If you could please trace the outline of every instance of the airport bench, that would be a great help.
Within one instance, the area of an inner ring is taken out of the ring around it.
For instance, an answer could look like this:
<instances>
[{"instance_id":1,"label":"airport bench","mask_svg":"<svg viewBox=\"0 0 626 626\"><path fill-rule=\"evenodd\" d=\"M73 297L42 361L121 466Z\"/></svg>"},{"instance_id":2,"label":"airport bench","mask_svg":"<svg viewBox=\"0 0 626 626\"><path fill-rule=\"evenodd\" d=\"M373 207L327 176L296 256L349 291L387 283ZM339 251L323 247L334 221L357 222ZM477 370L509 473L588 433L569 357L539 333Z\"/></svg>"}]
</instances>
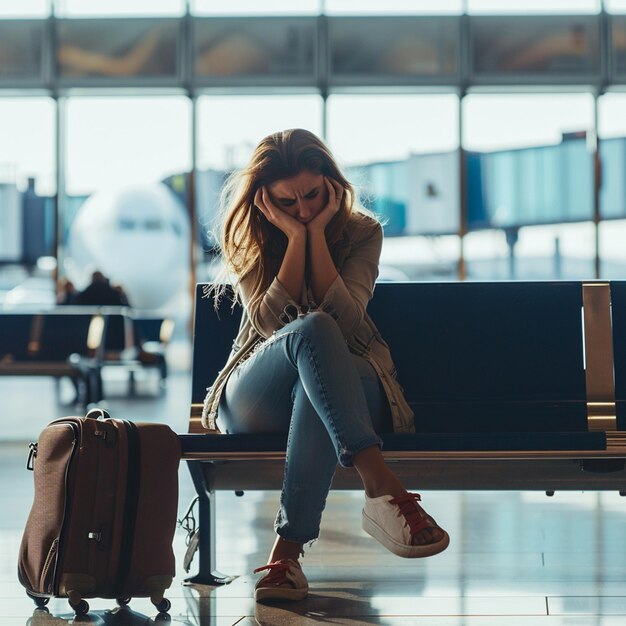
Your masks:
<instances>
[{"instance_id":1,"label":"airport bench","mask_svg":"<svg viewBox=\"0 0 626 626\"><path fill-rule=\"evenodd\" d=\"M540 490L550 494L557 490L616 490L626 496L626 281L597 282L378 283L368 310L391 349L405 395L415 412L416 434L383 434L383 454L409 489L485 489ZM215 553L215 491L281 489L286 437L275 435L225 435L203 430L199 420L206 390L224 364L239 326L240 310L224 300L217 314L211 300L203 297L203 284L196 291L190 432L181 436L182 447L199 499L199 573L188 581L203 584L218 584L230 580L217 571ZM361 484L354 469L337 468L333 489L361 489Z\"/></svg>"},{"instance_id":2,"label":"airport bench","mask_svg":"<svg viewBox=\"0 0 626 626\"><path fill-rule=\"evenodd\" d=\"M71 313L54 311L38 312L11 311L13 312L0 312L0 376L44 376L59 379L67 377L75 382L78 393L78 401L85 405L102 400L100 377L100 355L105 324L104 318L96 312Z\"/></svg>"}]
</instances>

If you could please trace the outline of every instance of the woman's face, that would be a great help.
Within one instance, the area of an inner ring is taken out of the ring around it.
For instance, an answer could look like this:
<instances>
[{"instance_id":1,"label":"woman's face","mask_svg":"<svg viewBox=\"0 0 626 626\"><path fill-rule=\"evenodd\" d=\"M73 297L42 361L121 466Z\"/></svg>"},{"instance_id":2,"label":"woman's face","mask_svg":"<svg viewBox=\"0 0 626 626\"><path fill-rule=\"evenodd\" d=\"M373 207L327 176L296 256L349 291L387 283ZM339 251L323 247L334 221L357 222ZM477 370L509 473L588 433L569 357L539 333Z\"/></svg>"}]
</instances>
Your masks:
<instances>
[{"instance_id":1,"label":"woman's face","mask_svg":"<svg viewBox=\"0 0 626 626\"><path fill-rule=\"evenodd\" d=\"M313 219L326 205L328 201L328 193L323 175L304 170L292 178L278 180L268 186L270 197L275 206L304 224Z\"/></svg>"}]
</instances>

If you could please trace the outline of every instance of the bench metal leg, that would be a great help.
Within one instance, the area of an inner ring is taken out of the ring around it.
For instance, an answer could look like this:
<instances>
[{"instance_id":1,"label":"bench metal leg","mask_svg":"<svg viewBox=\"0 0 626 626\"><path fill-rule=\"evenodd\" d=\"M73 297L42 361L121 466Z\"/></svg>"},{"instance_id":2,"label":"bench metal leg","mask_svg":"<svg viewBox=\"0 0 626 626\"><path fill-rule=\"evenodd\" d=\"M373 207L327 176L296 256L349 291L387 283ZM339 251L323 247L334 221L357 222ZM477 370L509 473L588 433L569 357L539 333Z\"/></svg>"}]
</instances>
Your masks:
<instances>
[{"instance_id":1,"label":"bench metal leg","mask_svg":"<svg viewBox=\"0 0 626 626\"><path fill-rule=\"evenodd\" d=\"M85 406L97 403L103 400L103 388L100 368L92 369L90 368L84 372L83 381L83 389L82 400Z\"/></svg>"},{"instance_id":2,"label":"bench metal leg","mask_svg":"<svg viewBox=\"0 0 626 626\"><path fill-rule=\"evenodd\" d=\"M203 467L204 463L197 461L188 461L187 464L197 493L199 497L199 571L197 575L184 580L190 584L219 585L230 583L234 578L220 573L216 568L216 557L215 492L207 480Z\"/></svg>"},{"instance_id":3,"label":"bench metal leg","mask_svg":"<svg viewBox=\"0 0 626 626\"><path fill-rule=\"evenodd\" d=\"M100 367L96 367L92 373L95 398L95 402L99 402L104 399L103 386L102 375L102 371Z\"/></svg>"},{"instance_id":4,"label":"bench metal leg","mask_svg":"<svg viewBox=\"0 0 626 626\"><path fill-rule=\"evenodd\" d=\"M131 369L129 372L129 382L128 395L134 397L136 394L136 381L134 371Z\"/></svg>"},{"instance_id":5,"label":"bench metal leg","mask_svg":"<svg viewBox=\"0 0 626 626\"><path fill-rule=\"evenodd\" d=\"M163 354L159 362L159 367L161 379L161 381L163 384L166 380L168 375L168 371L167 362L164 356Z\"/></svg>"}]
</instances>

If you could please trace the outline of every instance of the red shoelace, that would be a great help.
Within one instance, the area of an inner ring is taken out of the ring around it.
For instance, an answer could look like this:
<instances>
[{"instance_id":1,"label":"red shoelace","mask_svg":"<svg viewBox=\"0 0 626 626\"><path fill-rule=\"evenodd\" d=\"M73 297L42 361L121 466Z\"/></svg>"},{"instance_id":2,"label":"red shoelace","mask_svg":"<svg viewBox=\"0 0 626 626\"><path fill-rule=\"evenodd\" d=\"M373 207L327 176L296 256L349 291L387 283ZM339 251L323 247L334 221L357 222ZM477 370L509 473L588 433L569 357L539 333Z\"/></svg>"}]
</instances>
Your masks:
<instances>
[{"instance_id":1,"label":"red shoelace","mask_svg":"<svg viewBox=\"0 0 626 626\"><path fill-rule=\"evenodd\" d=\"M411 536L413 536L425 528L432 528L429 518L417 503L421 500L420 494L408 492L404 495L389 500L390 503L398 506L401 514L405 517L406 523L409 527Z\"/></svg>"},{"instance_id":2,"label":"red shoelace","mask_svg":"<svg viewBox=\"0 0 626 626\"><path fill-rule=\"evenodd\" d=\"M265 570L269 570L269 573L265 577L265 584L272 585L279 585L287 583L292 584L286 577L286 573L291 566L291 564L285 561L277 561L253 570L255 574Z\"/></svg>"}]
</instances>

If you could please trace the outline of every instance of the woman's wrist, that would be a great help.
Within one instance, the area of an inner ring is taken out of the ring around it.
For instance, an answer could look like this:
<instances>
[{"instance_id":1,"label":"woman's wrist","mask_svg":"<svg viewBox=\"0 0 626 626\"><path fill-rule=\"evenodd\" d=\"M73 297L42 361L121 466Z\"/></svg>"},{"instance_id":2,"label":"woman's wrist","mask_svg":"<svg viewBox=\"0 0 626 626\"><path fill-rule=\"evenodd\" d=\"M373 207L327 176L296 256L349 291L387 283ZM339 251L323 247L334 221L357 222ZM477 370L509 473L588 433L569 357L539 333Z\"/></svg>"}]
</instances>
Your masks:
<instances>
[{"instance_id":1,"label":"woman's wrist","mask_svg":"<svg viewBox=\"0 0 626 626\"><path fill-rule=\"evenodd\" d=\"M295 228L295 229L285 233L287 237L289 243L306 243L307 239L307 229L305 225L298 224L299 228Z\"/></svg>"},{"instance_id":2,"label":"woman's wrist","mask_svg":"<svg viewBox=\"0 0 626 626\"><path fill-rule=\"evenodd\" d=\"M321 237L325 238L325 233L326 225L321 226L313 223L313 221L306 224L306 232L309 237Z\"/></svg>"}]
</instances>

